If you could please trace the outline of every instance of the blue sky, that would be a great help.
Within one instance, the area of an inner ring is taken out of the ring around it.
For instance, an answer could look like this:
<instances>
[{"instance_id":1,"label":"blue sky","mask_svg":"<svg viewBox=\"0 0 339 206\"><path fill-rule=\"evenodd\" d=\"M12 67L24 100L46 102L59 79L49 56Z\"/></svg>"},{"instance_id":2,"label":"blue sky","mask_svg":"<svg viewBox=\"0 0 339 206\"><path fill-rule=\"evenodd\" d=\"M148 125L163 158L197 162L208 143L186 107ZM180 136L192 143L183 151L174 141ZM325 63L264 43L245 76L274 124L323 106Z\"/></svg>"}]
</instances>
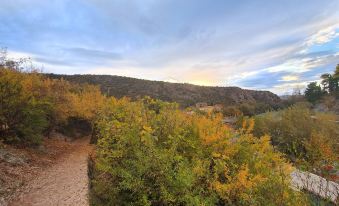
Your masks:
<instances>
[{"instance_id":1,"label":"blue sky","mask_svg":"<svg viewBox=\"0 0 339 206\"><path fill-rule=\"evenodd\" d=\"M34 63L46 72L69 74L113 74L146 79L176 82L185 82L202 85L237 86L253 89L268 90L281 94L289 92L294 88L302 88L310 81L318 80L321 73L331 72L339 62L339 0L212 0L90 0L1 0L0 11L0 47L7 47L11 58L31 57Z\"/></svg>"}]
</instances>

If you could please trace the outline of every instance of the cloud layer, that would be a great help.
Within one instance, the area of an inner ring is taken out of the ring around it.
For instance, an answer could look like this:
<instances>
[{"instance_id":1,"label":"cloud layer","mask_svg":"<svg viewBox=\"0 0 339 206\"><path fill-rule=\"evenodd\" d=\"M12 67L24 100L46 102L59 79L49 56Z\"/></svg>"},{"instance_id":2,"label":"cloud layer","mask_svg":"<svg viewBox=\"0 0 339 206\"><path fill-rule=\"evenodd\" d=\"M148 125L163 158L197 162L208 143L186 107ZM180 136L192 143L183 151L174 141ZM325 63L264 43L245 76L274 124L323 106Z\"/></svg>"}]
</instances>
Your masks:
<instances>
[{"instance_id":1,"label":"cloud layer","mask_svg":"<svg viewBox=\"0 0 339 206\"><path fill-rule=\"evenodd\" d=\"M135 0L128 1L120 0L56 0L52 1L36 0L20 0L14 1L4 0L0 8L0 46L8 47L11 54L31 56L37 65L42 65L47 72L64 73L98 73L123 75L147 79L196 83L194 84L227 86L234 85L248 88L270 90L281 94L287 92L297 86L303 86L309 81L317 80L321 73L333 70L338 62L339 42L339 2L335 0L314 0L254 1L218 0L214 1L198 0L166 0L162 1L150 0L139 1Z\"/></svg>"}]
</instances>

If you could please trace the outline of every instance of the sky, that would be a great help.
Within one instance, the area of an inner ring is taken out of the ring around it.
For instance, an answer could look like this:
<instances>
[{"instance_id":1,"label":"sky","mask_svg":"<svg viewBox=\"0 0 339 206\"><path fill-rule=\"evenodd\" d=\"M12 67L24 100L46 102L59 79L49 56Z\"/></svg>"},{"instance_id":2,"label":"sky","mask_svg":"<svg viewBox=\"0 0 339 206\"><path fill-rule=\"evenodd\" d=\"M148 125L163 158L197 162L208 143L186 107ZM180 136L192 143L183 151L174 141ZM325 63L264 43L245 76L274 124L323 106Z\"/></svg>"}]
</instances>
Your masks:
<instances>
[{"instance_id":1,"label":"sky","mask_svg":"<svg viewBox=\"0 0 339 206\"><path fill-rule=\"evenodd\" d=\"M280 94L289 93L297 88L302 89L311 81L318 81L320 74L334 71L335 67L339 62L339 0L182 0L14 0L0 0L0 47L7 48L9 58L30 57L35 65L44 71L63 74L111 74L145 79L213 86L237 86L249 89L267 90Z\"/></svg>"}]
</instances>

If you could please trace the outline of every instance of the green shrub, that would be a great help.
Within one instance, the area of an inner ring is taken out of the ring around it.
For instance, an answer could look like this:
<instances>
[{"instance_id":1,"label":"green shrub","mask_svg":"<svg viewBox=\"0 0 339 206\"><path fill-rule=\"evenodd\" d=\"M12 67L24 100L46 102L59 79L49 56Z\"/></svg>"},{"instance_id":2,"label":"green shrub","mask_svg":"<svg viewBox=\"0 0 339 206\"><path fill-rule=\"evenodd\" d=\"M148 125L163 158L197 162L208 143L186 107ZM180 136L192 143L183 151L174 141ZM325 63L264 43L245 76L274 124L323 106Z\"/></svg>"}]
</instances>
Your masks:
<instances>
[{"instance_id":1,"label":"green shrub","mask_svg":"<svg viewBox=\"0 0 339 206\"><path fill-rule=\"evenodd\" d=\"M222 118L219 114L201 115L187 115L177 109L177 105L154 100L147 99L135 102L131 102L125 99L119 100L111 99L110 103L105 106L95 124L98 138L96 156L91 172L91 201L93 205L235 205L303 205L304 200L301 194L291 189L289 179L290 165L270 145L268 136L259 139L250 134L250 130L254 127L251 123L238 132L232 130L222 123Z\"/></svg>"},{"instance_id":2,"label":"green shrub","mask_svg":"<svg viewBox=\"0 0 339 206\"><path fill-rule=\"evenodd\" d=\"M325 164L334 164L338 152L337 143L339 140L339 128L336 122L336 116L332 114L320 113L315 113L311 111L309 105L303 104L297 104L286 109L277 112L273 112L255 116L255 125L253 133L258 137L267 134L272 137L272 144L282 152L294 163L305 169L311 170L318 168Z\"/></svg>"},{"instance_id":3,"label":"green shrub","mask_svg":"<svg viewBox=\"0 0 339 206\"><path fill-rule=\"evenodd\" d=\"M0 118L1 132L0 130L1 138L6 142L22 142L32 144L40 144L42 133L46 128L48 124L47 115L51 108L51 103L35 98L31 93L27 92L21 82L25 79L24 74L23 74L14 70L0 68Z\"/></svg>"}]
</instances>

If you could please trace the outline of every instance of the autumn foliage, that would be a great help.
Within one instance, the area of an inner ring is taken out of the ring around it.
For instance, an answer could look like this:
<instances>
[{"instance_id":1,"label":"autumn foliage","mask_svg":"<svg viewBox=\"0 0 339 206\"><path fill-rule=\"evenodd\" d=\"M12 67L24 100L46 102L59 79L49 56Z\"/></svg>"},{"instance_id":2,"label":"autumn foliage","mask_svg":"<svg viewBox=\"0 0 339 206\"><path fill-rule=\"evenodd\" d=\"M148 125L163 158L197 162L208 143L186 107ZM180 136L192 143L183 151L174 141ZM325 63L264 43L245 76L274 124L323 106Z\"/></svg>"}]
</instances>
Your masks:
<instances>
[{"instance_id":1,"label":"autumn foliage","mask_svg":"<svg viewBox=\"0 0 339 206\"><path fill-rule=\"evenodd\" d=\"M179 110L177 105L147 98L133 102L126 99L119 100L111 98L101 111L96 121L97 134L98 140L92 184L92 199L93 205L306 205L305 201L301 193L294 191L290 186L290 173L291 167L280 154L270 144L270 139L267 135L256 139L251 133L253 122L244 123L244 128L236 131L223 124L220 116L216 114L204 115L189 115Z\"/></svg>"},{"instance_id":2,"label":"autumn foliage","mask_svg":"<svg viewBox=\"0 0 339 206\"><path fill-rule=\"evenodd\" d=\"M279 123L271 120L269 116L264 116L253 119L244 119L238 129L234 129L222 123L222 115L217 113L199 114L187 113L179 109L179 104L165 102L147 97L134 101L125 98L119 99L102 95L98 87L86 84L76 84L60 79L51 79L44 75L33 71L25 72L15 66L0 65L0 140L5 142L32 145L38 145L47 134L54 129L69 129L70 124L75 121L87 121L93 129L93 136L96 141L96 153L90 168L91 174L91 203L95 205L205 205L308 205L302 192L293 190L290 183L291 164L285 159L283 153L287 154L290 159L300 160L323 166L324 160L332 162L334 149L329 136L337 134L337 130L328 122L333 117L320 115L316 116L321 121L310 125L309 111L292 108L283 113ZM279 153L270 143L278 144ZM298 123L298 127L292 126Z\"/></svg>"},{"instance_id":3,"label":"autumn foliage","mask_svg":"<svg viewBox=\"0 0 339 206\"><path fill-rule=\"evenodd\" d=\"M50 79L34 71L26 72L14 67L0 66L0 139L8 143L40 144L43 135L47 135L54 128L59 126L68 124L69 119L73 118L82 119L90 121L94 118L96 112L102 105L105 98L97 87L89 85L80 85L72 84L62 79L60 80Z\"/></svg>"},{"instance_id":4,"label":"autumn foliage","mask_svg":"<svg viewBox=\"0 0 339 206\"><path fill-rule=\"evenodd\" d=\"M339 129L335 114L327 113L321 113L313 112L307 104L297 104L280 111L263 114L255 117L255 125L253 133L257 136L261 136L268 133L272 138L272 144L279 150L286 155L286 157L300 169L305 170L322 175L323 171L322 168L326 165L336 165L338 161L338 154L339 150L338 146L339 138Z\"/></svg>"}]
</instances>

